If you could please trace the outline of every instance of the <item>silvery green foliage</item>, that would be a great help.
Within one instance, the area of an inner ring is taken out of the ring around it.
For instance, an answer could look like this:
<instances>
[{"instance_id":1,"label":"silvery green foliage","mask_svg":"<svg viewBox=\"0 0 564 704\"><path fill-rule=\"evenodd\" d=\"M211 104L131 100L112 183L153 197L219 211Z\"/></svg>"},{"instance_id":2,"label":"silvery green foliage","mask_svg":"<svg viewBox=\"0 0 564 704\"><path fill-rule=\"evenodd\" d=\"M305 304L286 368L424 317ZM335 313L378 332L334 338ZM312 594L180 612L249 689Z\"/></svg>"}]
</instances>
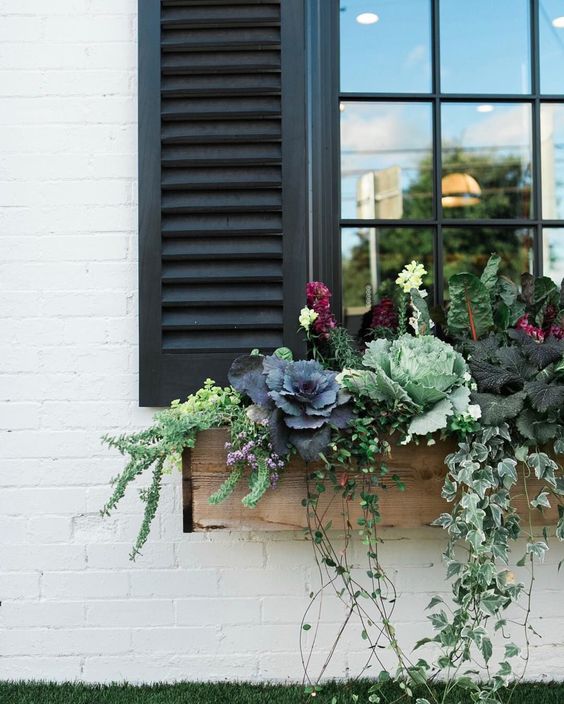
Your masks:
<instances>
[{"instance_id":1,"label":"silvery green foliage","mask_svg":"<svg viewBox=\"0 0 564 704\"><path fill-rule=\"evenodd\" d=\"M499 702L497 692L507 685L513 674L511 659L520 654L520 648L507 641L503 660L493 667L490 661L493 651L491 636L486 628L493 619L495 631L504 631L506 624L503 612L520 597L525 588L508 568L511 543L522 536L519 516L511 502L511 492L520 479L518 473L529 470L546 483L548 487L531 500L531 509L549 507L548 493L561 489L557 475L558 466L546 453L528 451L526 447L515 449L507 425L483 429L460 443L457 451L446 458L448 470L442 493L446 500L454 504L451 512L442 514L436 523L447 530L449 538L444 555L448 578L454 579L452 586L453 609L440 608L429 616L436 635L419 643L433 642L439 644L442 652L436 664L441 668L466 667L472 670L477 659L490 669L490 675L485 683L479 685L463 677L474 702ZM543 558L548 547L546 542L528 535L526 554L518 564ZM434 597L428 608L442 606L442 598ZM556 534L562 539L564 535L561 516ZM464 552L455 548L463 546L468 557L462 562L459 558ZM524 465L519 465L517 458L524 460Z\"/></svg>"},{"instance_id":2,"label":"silvery green foliage","mask_svg":"<svg viewBox=\"0 0 564 704\"><path fill-rule=\"evenodd\" d=\"M325 369L316 361L289 361L278 356L246 355L237 358L232 365L229 374L229 381L236 390L247 395L256 406L269 413L269 427L272 446L279 456L288 455L289 445L294 446L305 461L314 461L326 450L331 438L331 427L343 429L353 417L349 394L337 383L337 373Z\"/></svg>"},{"instance_id":3,"label":"silvery green foliage","mask_svg":"<svg viewBox=\"0 0 564 704\"><path fill-rule=\"evenodd\" d=\"M369 343L363 358L364 370L353 370L345 374L347 387L354 393L367 396L377 403L402 404L413 416L408 429L408 434L425 435L446 428L450 417L468 412L470 392L466 384L469 377L468 369L463 357L445 342L428 335L417 337L404 335L394 341L379 339Z\"/></svg>"}]
</instances>

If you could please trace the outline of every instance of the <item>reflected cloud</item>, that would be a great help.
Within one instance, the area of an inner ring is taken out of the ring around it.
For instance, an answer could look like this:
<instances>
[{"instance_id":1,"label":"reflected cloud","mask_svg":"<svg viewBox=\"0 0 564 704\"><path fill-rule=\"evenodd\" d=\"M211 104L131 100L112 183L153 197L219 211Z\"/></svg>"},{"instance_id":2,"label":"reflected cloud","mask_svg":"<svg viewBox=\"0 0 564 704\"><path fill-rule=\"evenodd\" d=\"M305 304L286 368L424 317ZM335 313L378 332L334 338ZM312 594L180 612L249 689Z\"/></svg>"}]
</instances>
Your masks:
<instances>
[{"instance_id":1,"label":"reflected cloud","mask_svg":"<svg viewBox=\"0 0 564 704\"><path fill-rule=\"evenodd\" d=\"M480 117L476 117L474 123L464 127L461 132L460 136L465 146L475 148L529 146L531 126L530 109L528 105L516 105L503 108L499 106L496 110L488 113L480 112Z\"/></svg>"}]
</instances>

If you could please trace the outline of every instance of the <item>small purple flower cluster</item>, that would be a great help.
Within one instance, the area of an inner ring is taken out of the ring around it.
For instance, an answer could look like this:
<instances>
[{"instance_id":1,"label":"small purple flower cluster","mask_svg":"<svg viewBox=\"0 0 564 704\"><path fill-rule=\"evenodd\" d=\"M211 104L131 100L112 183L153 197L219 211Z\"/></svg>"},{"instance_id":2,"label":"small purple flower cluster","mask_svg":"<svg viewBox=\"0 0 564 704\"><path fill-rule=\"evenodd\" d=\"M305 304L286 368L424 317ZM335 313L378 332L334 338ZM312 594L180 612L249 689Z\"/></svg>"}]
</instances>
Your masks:
<instances>
[{"instance_id":1,"label":"small purple flower cluster","mask_svg":"<svg viewBox=\"0 0 564 704\"><path fill-rule=\"evenodd\" d=\"M253 451L256 445L255 441L250 441L246 443L239 449L234 450L231 443L226 443L225 448L228 452L227 457L227 466L232 467L239 463L245 462L247 464L253 469L257 469L258 463L255 453Z\"/></svg>"},{"instance_id":2,"label":"small purple flower cluster","mask_svg":"<svg viewBox=\"0 0 564 704\"><path fill-rule=\"evenodd\" d=\"M225 443L225 448L227 451L227 458L226 463L228 467L233 467L240 463L244 463L254 470L258 470L258 461L256 451L259 446L255 440L249 440L242 445L239 449L234 449L233 444L229 442ZM268 454L266 461L266 465L270 473L271 485L275 489L279 479L279 471L283 469L285 465L284 460L272 450L272 446L268 443L267 449ZM243 441L246 437L244 433L240 433L237 439Z\"/></svg>"}]
</instances>

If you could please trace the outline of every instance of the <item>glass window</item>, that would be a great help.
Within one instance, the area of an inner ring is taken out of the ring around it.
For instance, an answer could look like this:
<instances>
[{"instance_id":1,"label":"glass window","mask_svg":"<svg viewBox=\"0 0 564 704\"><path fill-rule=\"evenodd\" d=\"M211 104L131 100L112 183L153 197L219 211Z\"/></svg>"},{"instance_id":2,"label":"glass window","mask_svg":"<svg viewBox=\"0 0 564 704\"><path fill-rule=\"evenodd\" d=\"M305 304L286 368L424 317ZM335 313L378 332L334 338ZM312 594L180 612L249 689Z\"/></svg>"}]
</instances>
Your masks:
<instances>
[{"instance_id":1,"label":"glass window","mask_svg":"<svg viewBox=\"0 0 564 704\"><path fill-rule=\"evenodd\" d=\"M564 227L562 228L545 228L543 231L543 250L544 274L552 279L559 285L564 279Z\"/></svg>"},{"instance_id":2,"label":"glass window","mask_svg":"<svg viewBox=\"0 0 564 704\"><path fill-rule=\"evenodd\" d=\"M401 227L360 227L356 228L343 228L341 238L342 260L343 302L346 325L354 332L358 331L363 316L375 301L377 296L392 290L399 271L415 257L426 265L428 273L424 282L432 291L433 273L433 230L429 228Z\"/></svg>"},{"instance_id":3,"label":"glass window","mask_svg":"<svg viewBox=\"0 0 564 704\"><path fill-rule=\"evenodd\" d=\"M560 0L540 0L539 32L540 36L540 72L541 92L545 94L564 94L564 73L563 69L564 61L564 3Z\"/></svg>"},{"instance_id":4,"label":"glass window","mask_svg":"<svg viewBox=\"0 0 564 704\"><path fill-rule=\"evenodd\" d=\"M530 89L530 41L529 0L474 0L468 3L457 0L441 0L440 9L441 65L440 70L442 91L448 93L528 93Z\"/></svg>"},{"instance_id":5,"label":"glass window","mask_svg":"<svg viewBox=\"0 0 564 704\"><path fill-rule=\"evenodd\" d=\"M518 281L523 272L533 270L533 246L534 238L531 230L520 228L486 228L467 226L463 227L447 227L443 229L444 272L445 282L452 274L468 271L480 275L491 253L496 251L502 259L500 271L507 276Z\"/></svg>"},{"instance_id":6,"label":"glass window","mask_svg":"<svg viewBox=\"0 0 564 704\"><path fill-rule=\"evenodd\" d=\"M432 113L430 104L420 103L413 104L393 103L341 102L341 189L342 205L341 214L343 219L394 219L427 218L432 216L433 196L432 145Z\"/></svg>"},{"instance_id":7,"label":"glass window","mask_svg":"<svg viewBox=\"0 0 564 704\"><path fill-rule=\"evenodd\" d=\"M528 218L531 214L531 164L532 158L531 135L531 109L529 104L507 104L458 103L442 105L442 199L444 218Z\"/></svg>"},{"instance_id":8,"label":"glass window","mask_svg":"<svg viewBox=\"0 0 564 704\"><path fill-rule=\"evenodd\" d=\"M494 250L502 257L502 271L516 280L525 271L547 274L559 283L564 274L564 0L393 0L340 0L341 90L335 101L341 119L341 252L344 312L351 331L374 300L375 292L391 285L399 270L413 259L421 259L430 271L428 279L437 303L448 293L446 283L450 275L467 269L478 274ZM539 27L538 41L533 41L533 30ZM431 21L431 8L440 11ZM440 51L434 51L434 42L440 42ZM539 12L533 23L531 12Z\"/></svg>"},{"instance_id":9,"label":"glass window","mask_svg":"<svg viewBox=\"0 0 564 704\"><path fill-rule=\"evenodd\" d=\"M541 106L541 156L542 178L542 210L544 219L564 219L564 105L560 104L546 103Z\"/></svg>"},{"instance_id":10,"label":"glass window","mask_svg":"<svg viewBox=\"0 0 564 704\"><path fill-rule=\"evenodd\" d=\"M431 92L431 61L430 0L342 0L340 6L341 92Z\"/></svg>"}]
</instances>

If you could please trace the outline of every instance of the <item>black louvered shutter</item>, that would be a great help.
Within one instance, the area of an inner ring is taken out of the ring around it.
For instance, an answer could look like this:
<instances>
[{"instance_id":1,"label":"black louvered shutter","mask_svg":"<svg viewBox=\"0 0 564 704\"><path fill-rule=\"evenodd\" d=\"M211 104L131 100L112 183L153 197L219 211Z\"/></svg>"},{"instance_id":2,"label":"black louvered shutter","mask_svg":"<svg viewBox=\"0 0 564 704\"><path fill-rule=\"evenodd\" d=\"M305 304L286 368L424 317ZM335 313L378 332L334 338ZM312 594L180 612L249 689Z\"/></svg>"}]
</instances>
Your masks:
<instances>
[{"instance_id":1,"label":"black louvered shutter","mask_svg":"<svg viewBox=\"0 0 564 704\"><path fill-rule=\"evenodd\" d=\"M232 358L256 347L268 352L283 344L298 349L297 314L302 303L307 267L307 187L305 73L304 0L139 0L139 143L140 277L140 404L160 406L200 388L206 376L224 384Z\"/></svg>"}]
</instances>

